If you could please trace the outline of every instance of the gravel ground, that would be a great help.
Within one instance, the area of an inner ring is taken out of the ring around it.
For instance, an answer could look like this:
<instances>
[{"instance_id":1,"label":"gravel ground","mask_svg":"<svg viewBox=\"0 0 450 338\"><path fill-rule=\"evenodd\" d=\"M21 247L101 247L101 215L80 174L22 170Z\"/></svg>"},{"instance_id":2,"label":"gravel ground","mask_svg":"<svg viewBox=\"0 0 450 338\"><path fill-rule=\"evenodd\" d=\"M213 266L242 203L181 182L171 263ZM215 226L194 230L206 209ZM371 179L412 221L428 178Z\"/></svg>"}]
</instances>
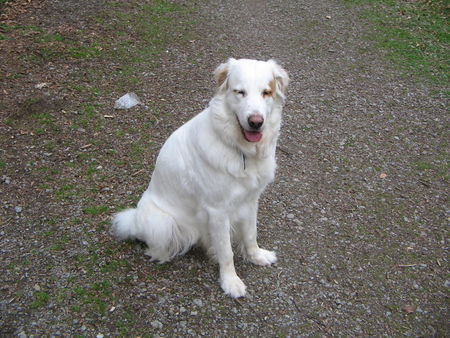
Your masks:
<instances>
[{"instance_id":1,"label":"gravel ground","mask_svg":"<svg viewBox=\"0 0 450 338\"><path fill-rule=\"evenodd\" d=\"M438 85L410 78L388 62L366 37L371 27L361 19L357 10L334 0L300 1L272 0L269 6L260 1L213 0L191 4L196 10L189 15L196 23L192 39L187 42L172 41L153 68L137 81L145 105L120 114L111 110L114 100L124 93L103 91L94 97L76 97L63 86L50 85L43 100L25 101L37 93L36 83L47 82L46 71L52 67L58 69L48 82L61 82L80 66L63 60L23 71L24 77L6 76L1 88L6 95L1 107L2 199L0 234L1 247L0 332L2 336L99 336L124 335L197 336L400 336L448 336L448 217L448 102ZM248 288L249 296L236 301L223 295L218 283L218 269L198 248L164 266L149 262L140 243L116 243L107 233L109 218L117 206L132 205L145 188L158 150L170 132L204 108L213 93L212 70L230 56L263 59L276 58L292 77L278 151L278 170L276 179L261 199L259 215L260 246L277 251L279 262L268 268L253 266L236 257L236 269ZM33 23L52 30L86 27L93 12L102 10L101 1L88 1L89 6L63 5L61 0L51 0L16 18L17 22ZM95 100L97 114L115 116L99 130L90 124L67 128L77 114L76 107ZM44 110L61 112L52 120L62 133L37 136L23 116ZM127 147L144 139L148 144L138 161ZM105 60L98 67L111 69L121 64L118 60ZM2 67L3 74L16 67L11 57ZM155 121L144 133L138 129L149 121ZM114 75L102 80L106 86L114 80ZM119 126L129 126L125 133L116 132ZM79 20L69 13L76 7ZM100 24L91 29L101 35Z\"/></svg>"}]
</instances>

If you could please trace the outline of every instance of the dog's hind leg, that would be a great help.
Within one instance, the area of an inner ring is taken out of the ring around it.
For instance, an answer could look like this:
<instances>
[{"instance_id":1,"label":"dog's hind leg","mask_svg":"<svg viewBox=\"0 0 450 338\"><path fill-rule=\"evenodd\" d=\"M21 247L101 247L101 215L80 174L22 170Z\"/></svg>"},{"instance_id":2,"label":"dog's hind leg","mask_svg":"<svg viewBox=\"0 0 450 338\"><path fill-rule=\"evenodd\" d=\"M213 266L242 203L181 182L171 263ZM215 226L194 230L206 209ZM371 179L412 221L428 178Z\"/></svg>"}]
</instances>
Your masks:
<instances>
[{"instance_id":1,"label":"dog's hind leg","mask_svg":"<svg viewBox=\"0 0 450 338\"><path fill-rule=\"evenodd\" d=\"M193 229L180 227L172 216L161 210L152 204L148 204L143 208L139 207L136 215L139 231L137 238L145 242L148 247L145 252L146 255L150 256L152 261L158 261L162 263L169 261L176 255L183 254L198 240L198 235Z\"/></svg>"}]
</instances>

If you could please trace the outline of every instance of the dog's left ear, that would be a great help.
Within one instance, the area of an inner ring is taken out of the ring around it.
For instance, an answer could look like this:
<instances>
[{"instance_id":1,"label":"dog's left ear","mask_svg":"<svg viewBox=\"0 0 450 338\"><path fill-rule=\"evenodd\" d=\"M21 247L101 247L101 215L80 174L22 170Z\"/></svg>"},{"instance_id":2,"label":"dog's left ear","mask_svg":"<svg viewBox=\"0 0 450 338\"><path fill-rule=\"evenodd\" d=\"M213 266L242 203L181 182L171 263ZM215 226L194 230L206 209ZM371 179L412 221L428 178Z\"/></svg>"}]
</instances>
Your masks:
<instances>
[{"instance_id":1,"label":"dog's left ear","mask_svg":"<svg viewBox=\"0 0 450 338\"><path fill-rule=\"evenodd\" d=\"M219 88L223 87L226 85L226 81L228 77L229 70L231 65L235 60L234 58L230 58L226 63L223 63L218 66L214 72L214 77L216 81L218 89Z\"/></svg>"},{"instance_id":2,"label":"dog's left ear","mask_svg":"<svg viewBox=\"0 0 450 338\"><path fill-rule=\"evenodd\" d=\"M276 83L276 91L278 95L284 99L285 97L286 88L287 88L289 81L289 77L286 71L274 60L270 59L270 60L266 61L272 66L274 78Z\"/></svg>"}]
</instances>

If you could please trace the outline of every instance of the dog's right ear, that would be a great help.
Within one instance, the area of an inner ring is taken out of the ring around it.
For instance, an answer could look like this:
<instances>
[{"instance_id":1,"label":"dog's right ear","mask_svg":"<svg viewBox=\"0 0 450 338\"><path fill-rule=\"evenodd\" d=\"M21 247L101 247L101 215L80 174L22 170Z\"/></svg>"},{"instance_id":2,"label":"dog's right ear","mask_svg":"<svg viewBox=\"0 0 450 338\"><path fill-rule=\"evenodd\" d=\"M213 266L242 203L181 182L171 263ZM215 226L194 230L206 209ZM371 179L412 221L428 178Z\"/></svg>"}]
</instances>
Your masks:
<instances>
[{"instance_id":1,"label":"dog's right ear","mask_svg":"<svg viewBox=\"0 0 450 338\"><path fill-rule=\"evenodd\" d=\"M229 71L231 64L235 62L236 61L234 58L230 58L226 63L223 63L218 66L214 72L214 77L216 81L218 89L224 88L226 87L226 83L228 78Z\"/></svg>"}]
</instances>

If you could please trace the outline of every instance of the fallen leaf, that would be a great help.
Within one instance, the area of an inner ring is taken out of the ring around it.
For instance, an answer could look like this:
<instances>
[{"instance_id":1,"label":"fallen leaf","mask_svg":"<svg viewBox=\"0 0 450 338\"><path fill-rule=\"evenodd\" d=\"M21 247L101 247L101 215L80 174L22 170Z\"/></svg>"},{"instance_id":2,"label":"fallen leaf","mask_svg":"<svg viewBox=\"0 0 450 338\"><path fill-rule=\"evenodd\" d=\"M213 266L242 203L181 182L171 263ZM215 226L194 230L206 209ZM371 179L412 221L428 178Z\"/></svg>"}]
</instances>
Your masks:
<instances>
[{"instance_id":1,"label":"fallen leaf","mask_svg":"<svg viewBox=\"0 0 450 338\"><path fill-rule=\"evenodd\" d=\"M42 83L36 84L35 87L37 89L41 89L45 87L48 87L48 83L44 82Z\"/></svg>"},{"instance_id":2,"label":"fallen leaf","mask_svg":"<svg viewBox=\"0 0 450 338\"><path fill-rule=\"evenodd\" d=\"M411 305L406 305L402 307L402 311L408 313L414 313L416 309L416 307Z\"/></svg>"},{"instance_id":3,"label":"fallen leaf","mask_svg":"<svg viewBox=\"0 0 450 338\"><path fill-rule=\"evenodd\" d=\"M380 176L381 179L385 179L388 175L385 173L381 173Z\"/></svg>"}]
</instances>

